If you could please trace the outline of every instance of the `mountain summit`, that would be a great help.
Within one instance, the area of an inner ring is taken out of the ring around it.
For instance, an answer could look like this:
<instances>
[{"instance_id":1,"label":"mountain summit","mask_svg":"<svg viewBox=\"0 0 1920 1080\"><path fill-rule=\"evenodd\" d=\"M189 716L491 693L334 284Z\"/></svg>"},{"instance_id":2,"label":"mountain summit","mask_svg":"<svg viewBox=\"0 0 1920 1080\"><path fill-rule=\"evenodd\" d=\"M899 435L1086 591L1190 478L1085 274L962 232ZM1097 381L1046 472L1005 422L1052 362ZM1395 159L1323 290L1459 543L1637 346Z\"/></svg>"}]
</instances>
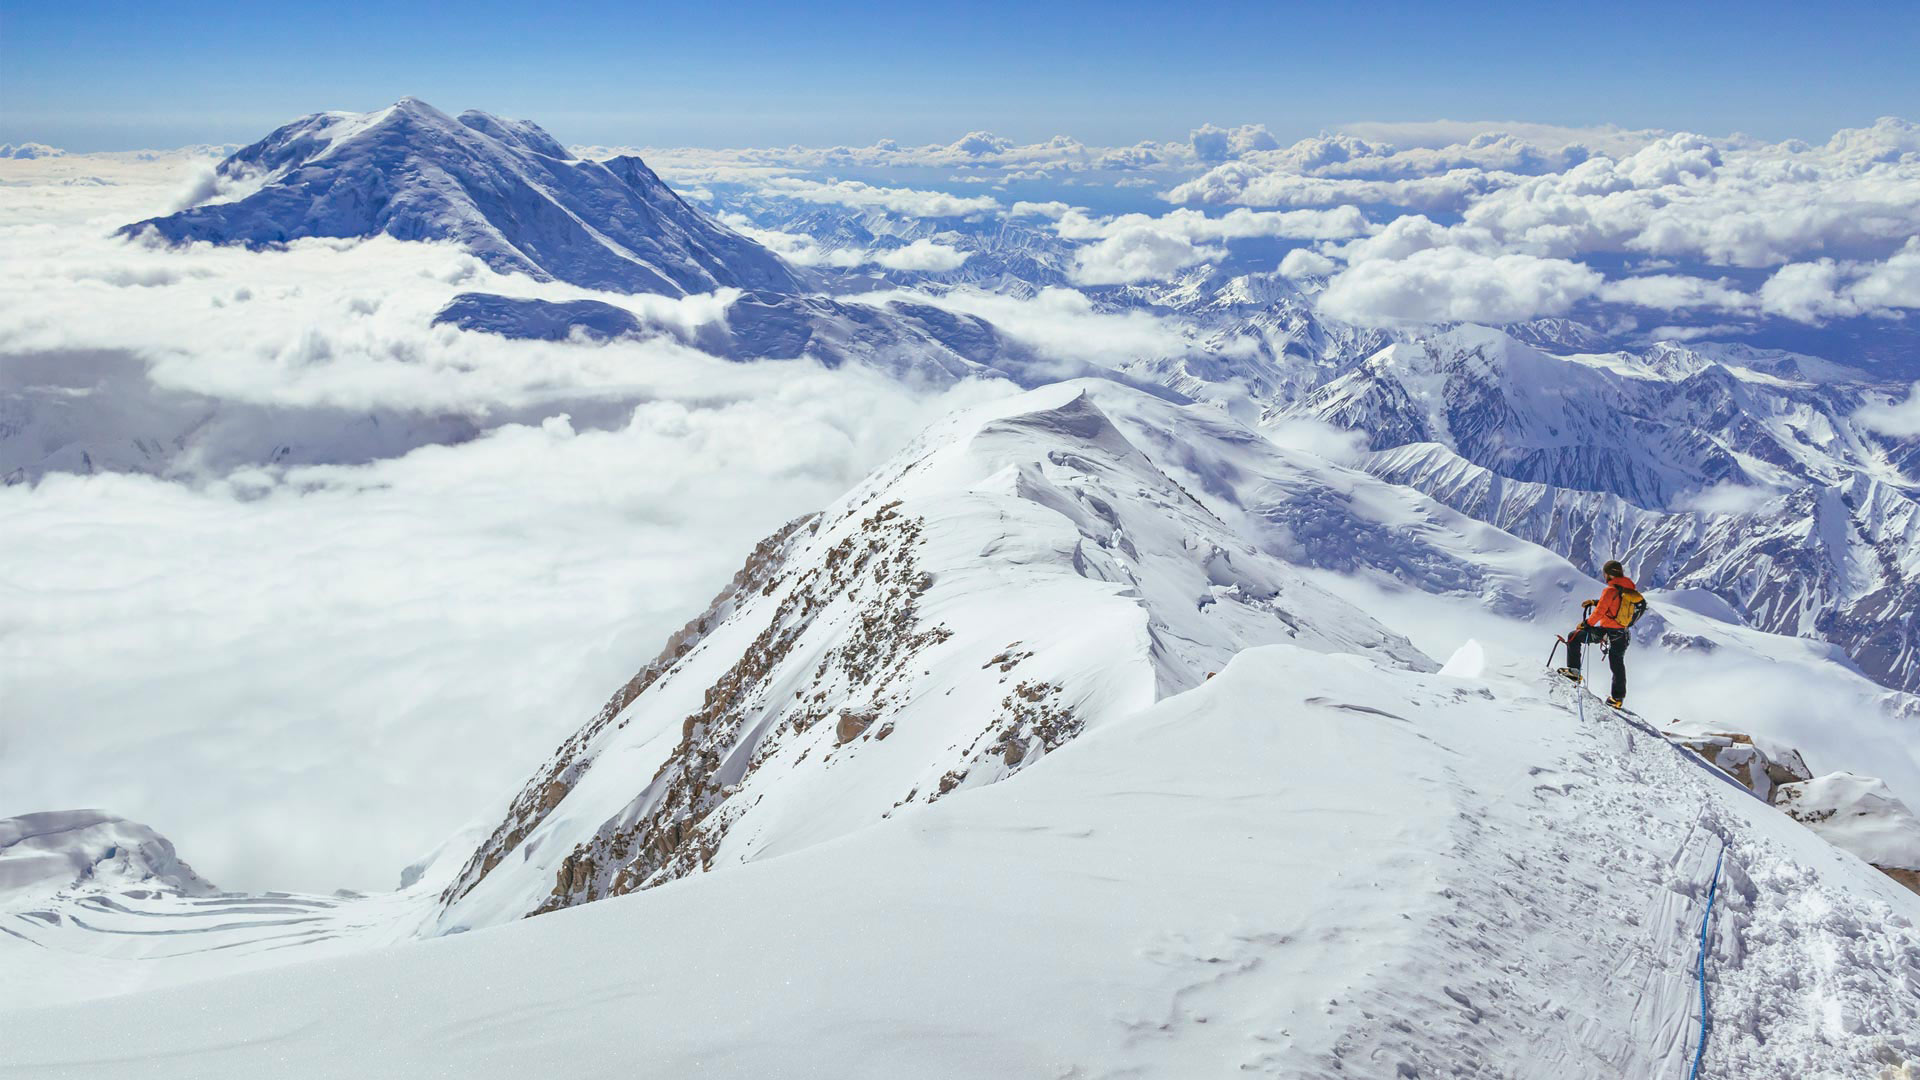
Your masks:
<instances>
[{"instance_id":1,"label":"mountain summit","mask_svg":"<svg viewBox=\"0 0 1920 1080\"><path fill-rule=\"evenodd\" d=\"M234 201L212 202L122 228L127 236L151 230L171 242L207 241L261 248L307 237L367 237L382 234L405 240L452 240L498 270L607 290L684 295L728 286L785 293L799 290L799 281L779 257L685 203L637 157L621 156L602 161L579 160L536 124L469 111L454 118L413 97L371 113L322 112L294 121L225 159L216 170L221 179L258 188Z\"/></svg>"}]
</instances>

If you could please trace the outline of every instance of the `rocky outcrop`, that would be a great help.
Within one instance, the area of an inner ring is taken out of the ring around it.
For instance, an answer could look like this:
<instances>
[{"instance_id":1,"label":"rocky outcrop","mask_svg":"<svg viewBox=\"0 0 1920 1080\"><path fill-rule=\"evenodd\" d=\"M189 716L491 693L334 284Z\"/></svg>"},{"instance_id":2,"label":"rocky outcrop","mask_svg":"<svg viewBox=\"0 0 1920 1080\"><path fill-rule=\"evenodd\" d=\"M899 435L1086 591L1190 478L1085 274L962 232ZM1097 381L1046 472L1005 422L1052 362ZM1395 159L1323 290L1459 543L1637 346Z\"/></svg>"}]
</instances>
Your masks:
<instances>
[{"instance_id":1,"label":"rocky outcrop","mask_svg":"<svg viewBox=\"0 0 1920 1080\"><path fill-rule=\"evenodd\" d=\"M1878 779L1840 771L1814 778L1797 749L1773 744L1760 744L1744 733L1702 733L1673 737L1677 744L1692 751L1767 802L1822 836L1830 843L1865 860L1906 887L1920 893L1920 820Z\"/></svg>"},{"instance_id":2,"label":"rocky outcrop","mask_svg":"<svg viewBox=\"0 0 1920 1080\"><path fill-rule=\"evenodd\" d=\"M921 626L915 603L932 582L918 567L914 549L924 522L897 513L898 503L887 503L861 522L859 531L831 548L822 564L800 576L759 635L706 691L701 708L684 719L679 743L633 803L573 850L560 865L552 894L536 914L656 885L708 867L719 842L739 813L726 805L739 783L780 750L786 738L803 733L832 714L822 682L832 675L867 701L865 709L838 709L837 743L855 739L884 711L917 653L948 638L944 626ZM767 716L771 682L818 614L841 597L860 598L848 633L815 666L811 690L799 690L793 703Z\"/></svg>"},{"instance_id":3,"label":"rocky outcrop","mask_svg":"<svg viewBox=\"0 0 1920 1080\"><path fill-rule=\"evenodd\" d=\"M1812 775L1798 751L1794 749L1775 745L1762 748L1749 735L1737 733L1707 733L1680 737L1678 742L1737 780L1763 801L1774 804L1780 786L1810 779Z\"/></svg>"},{"instance_id":4,"label":"rocky outcrop","mask_svg":"<svg viewBox=\"0 0 1920 1080\"><path fill-rule=\"evenodd\" d=\"M1920 819L1878 779L1840 772L1780 786L1775 805L1834 845L1855 854L1910 889L1920 894Z\"/></svg>"},{"instance_id":5,"label":"rocky outcrop","mask_svg":"<svg viewBox=\"0 0 1920 1080\"><path fill-rule=\"evenodd\" d=\"M736 610L744 597L764 591L779 572L791 547L817 529L818 514L811 514L790 522L759 543L741 568L701 615L673 634L659 655L622 686L580 731L569 737L555 752L545 768L523 788L494 832L480 845L442 895L442 903L456 902L497 866L506 853L519 846L562 800L591 761L586 752L606 727L639 696Z\"/></svg>"}]
</instances>

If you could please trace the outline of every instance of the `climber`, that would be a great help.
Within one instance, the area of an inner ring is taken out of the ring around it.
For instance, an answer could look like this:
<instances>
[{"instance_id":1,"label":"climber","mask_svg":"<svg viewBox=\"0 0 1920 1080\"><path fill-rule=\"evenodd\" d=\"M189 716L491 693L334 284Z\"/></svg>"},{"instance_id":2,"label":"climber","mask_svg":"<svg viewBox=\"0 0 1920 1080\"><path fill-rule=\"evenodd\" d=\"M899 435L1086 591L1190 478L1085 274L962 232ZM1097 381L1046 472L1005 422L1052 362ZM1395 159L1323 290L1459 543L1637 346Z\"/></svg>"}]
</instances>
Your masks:
<instances>
[{"instance_id":1,"label":"climber","mask_svg":"<svg viewBox=\"0 0 1920 1080\"><path fill-rule=\"evenodd\" d=\"M1558 669L1560 674L1577 683L1581 681L1582 646L1589 643L1600 643L1608 653L1612 676L1611 691L1607 704L1617 709L1623 708L1626 686L1625 653L1630 643L1629 628L1645 609L1647 603L1633 581L1625 576L1622 564L1615 559L1604 563L1605 586L1599 598L1583 602L1583 619L1576 629L1564 637L1567 653L1567 666Z\"/></svg>"}]
</instances>

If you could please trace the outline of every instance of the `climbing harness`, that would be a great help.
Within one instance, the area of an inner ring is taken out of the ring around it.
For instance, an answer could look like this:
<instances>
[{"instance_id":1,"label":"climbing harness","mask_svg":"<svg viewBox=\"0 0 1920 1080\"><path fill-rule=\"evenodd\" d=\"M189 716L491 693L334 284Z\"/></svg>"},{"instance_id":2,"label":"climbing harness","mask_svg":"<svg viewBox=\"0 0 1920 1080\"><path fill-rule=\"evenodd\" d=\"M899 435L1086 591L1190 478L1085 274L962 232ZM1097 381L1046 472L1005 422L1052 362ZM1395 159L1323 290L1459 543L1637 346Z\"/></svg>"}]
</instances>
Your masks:
<instances>
[{"instance_id":1,"label":"climbing harness","mask_svg":"<svg viewBox=\"0 0 1920 1080\"><path fill-rule=\"evenodd\" d=\"M1708 1003L1705 970L1709 924L1717 895L1717 886L1727 842L1723 838L1716 862L1700 930L1696 969L1700 1006L1700 1025L1695 1054L1688 1076L1690 1080L1697 1080L1704 1053L1705 1040L1708 1028Z\"/></svg>"}]
</instances>

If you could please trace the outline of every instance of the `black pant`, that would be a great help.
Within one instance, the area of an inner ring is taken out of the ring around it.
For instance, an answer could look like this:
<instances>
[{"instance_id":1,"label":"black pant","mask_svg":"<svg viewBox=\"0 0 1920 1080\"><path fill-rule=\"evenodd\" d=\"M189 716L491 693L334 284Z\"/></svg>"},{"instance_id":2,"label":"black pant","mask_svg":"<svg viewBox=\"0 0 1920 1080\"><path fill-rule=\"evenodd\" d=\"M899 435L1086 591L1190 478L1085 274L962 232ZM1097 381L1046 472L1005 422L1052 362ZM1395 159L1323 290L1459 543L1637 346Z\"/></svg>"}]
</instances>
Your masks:
<instances>
[{"instance_id":1,"label":"black pant","mask_svg":"<svg viewBox=\"0 0 1920 1080\"><path fill-rule=\"evenodd\" d=\"M1611 699L1624 701L1627 683L1624 655L1630 643L1628 630L1583 624L1567 637L1568 668L1578 673L1581 668L1581 646L1587 644L1606 643L1612 675Z\"/></svg>"}]
</instances>

